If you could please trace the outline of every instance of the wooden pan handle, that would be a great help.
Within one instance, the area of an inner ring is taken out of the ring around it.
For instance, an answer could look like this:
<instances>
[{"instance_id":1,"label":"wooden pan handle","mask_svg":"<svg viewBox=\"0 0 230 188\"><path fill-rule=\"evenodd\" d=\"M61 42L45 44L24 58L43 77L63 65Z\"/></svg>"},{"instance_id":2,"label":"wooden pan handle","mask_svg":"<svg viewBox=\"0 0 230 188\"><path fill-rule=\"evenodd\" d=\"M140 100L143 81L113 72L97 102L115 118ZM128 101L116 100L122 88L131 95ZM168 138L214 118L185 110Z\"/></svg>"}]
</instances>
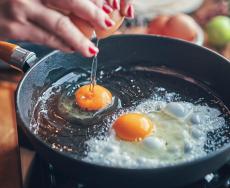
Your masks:
<instances>
[{"instance_id":1,"label":"wooden pan handle","mask_svg":"<svg viewBox=\"0 0 230 188\"><path fill-rule=\"evenodd\" d=\"M0 41L0 59L1 59L6 62L9 62L11 58L11 56L14 51L18 47L17 45L2 41Z\"/></svg>"}]
</instances>

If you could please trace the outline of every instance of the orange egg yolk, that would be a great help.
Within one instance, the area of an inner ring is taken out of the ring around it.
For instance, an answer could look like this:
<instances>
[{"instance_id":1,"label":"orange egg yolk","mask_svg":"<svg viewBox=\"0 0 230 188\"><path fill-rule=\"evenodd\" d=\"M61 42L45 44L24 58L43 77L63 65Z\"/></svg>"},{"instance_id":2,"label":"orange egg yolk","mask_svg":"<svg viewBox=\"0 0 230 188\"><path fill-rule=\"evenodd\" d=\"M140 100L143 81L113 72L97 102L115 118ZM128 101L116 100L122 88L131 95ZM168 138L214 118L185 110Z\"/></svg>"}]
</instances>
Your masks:
<instances>
[{"instance_id":1,"label":"orange egg yolk","mask_svg":"<svg viewBox=\"0 0 230 188\"><path fill-rule=\"evenodd\" d=\"M151 134L154 128L152 121L147 117L145 115L137 113L130 113L121 116L115 121L113 125L113 129L115 130L116 134L120 139L128 141L139 141Z\"/></svg>"},{"instance_id":2,"label":"orange egg yolk","mask_svg":"<svg viewBox=\"0 0 230 188\"><path fill-rule=\"evenodd\" d=\"M102 109L106 107L112 103L112 95L110 91L103 87L99 85L95 85L92 92L90 89L90 83L89 85L85 85L79 88L75 93L76 102L79 107L85 110L92 111L94 111Z\"/></svg>"}]
</instances>

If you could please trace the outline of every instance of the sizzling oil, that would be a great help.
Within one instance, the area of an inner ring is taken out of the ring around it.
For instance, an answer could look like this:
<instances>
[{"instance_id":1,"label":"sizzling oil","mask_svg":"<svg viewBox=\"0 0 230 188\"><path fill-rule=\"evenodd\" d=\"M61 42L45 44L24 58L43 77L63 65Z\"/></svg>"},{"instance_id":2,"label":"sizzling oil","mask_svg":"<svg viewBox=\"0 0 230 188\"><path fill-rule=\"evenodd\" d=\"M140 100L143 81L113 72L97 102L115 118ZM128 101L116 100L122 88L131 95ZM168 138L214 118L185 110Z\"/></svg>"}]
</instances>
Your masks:
<instances>
[{"instance_id":1,"label":"sizzling oil","mask_svg":"<svg viewBox=\"0 0 230 188\"><path fill-rule=\"evenodd\" d=\"M92 117L90 125L74 120L78 119L69 113L71 112L78 113L78 116L84 117L90 113L78 109L73 96L77 88L90 82L90 76L91 72L87 72L79 68L69 73L52 84L43 94L39 99L36 105L33 117L31 123L31 129L40 137L55 149L67 152L75 158L81 158L87 155L87 145L84 143L92 137L99 137L107 135L109 129L108 120L111 120L115 114L127 111L136 106L143 100L153 97L157 100L163 100L167 102L176 101L186 101L195 104L207 105L218 109L223 113L219 116L223 116L228 122L227 109L219 99L209 90L190 78L160 68L138 67L115 67L106 69L99 70L98 83L111 91L114 97L115 107L104 113L91 112L90 116ZM214 150L209 143L211 142L218 147L220 147L229 140L221 138L229 136L229 131L226 125L226 129L219 130L218 133L209 133L207 143L205 146L207 152ZM62 111L59 105L64 105L68 103L66 111Z\"/></svg>"}]
</instances>

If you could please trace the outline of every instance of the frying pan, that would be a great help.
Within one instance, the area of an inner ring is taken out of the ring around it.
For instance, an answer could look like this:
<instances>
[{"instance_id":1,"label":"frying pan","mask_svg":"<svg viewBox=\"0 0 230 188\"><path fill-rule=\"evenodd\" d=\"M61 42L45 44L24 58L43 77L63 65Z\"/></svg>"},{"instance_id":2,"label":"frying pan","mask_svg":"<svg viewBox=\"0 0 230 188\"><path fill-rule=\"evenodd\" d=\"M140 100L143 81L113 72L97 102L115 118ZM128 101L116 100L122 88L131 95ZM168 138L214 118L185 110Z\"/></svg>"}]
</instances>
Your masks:
<instances>
[{"instance_id":1,"label":"frying pan","mask_svg":"<svg viewBox=\"0 0 230 188\"><path fill-rule=\"evenodd\" d=\"M94 187L154 187L175 187L184 185L199 180L207 174L216 170L226 163L230 158L230 144L223 144L221 148L208 154L205 157L199 158L190 162L186 162L171 166L148 169L132 169L109 167L87 163L71 156L67 153L58 151L52 148L29 129L30 122L34 106L38 98L42 93L43 89L73 69L83 67L89 70L91 63L91 59L87 59L78 54L66 54L56 50L37 62L35 54L17 46L1 42L0 51L0 57L14 66L26 72L24 77L18 86L16 96L16 108L18 124L22 129L31 142L35 149L42 157L64 173L72 176L76 178L81 182ZM99 69L103 69L103 67L124 66L131 63L148 67L153 67L169 68L200 81L206 87L215 92L224 103L226 108L230 107L230 92L229 88L230 78L230 64L228 60L214 52L205 48L181 40L142 35L122 35L108 38L100 42ZM228 129L225 136L230 137Z\"/></svg>"}]
</instances>

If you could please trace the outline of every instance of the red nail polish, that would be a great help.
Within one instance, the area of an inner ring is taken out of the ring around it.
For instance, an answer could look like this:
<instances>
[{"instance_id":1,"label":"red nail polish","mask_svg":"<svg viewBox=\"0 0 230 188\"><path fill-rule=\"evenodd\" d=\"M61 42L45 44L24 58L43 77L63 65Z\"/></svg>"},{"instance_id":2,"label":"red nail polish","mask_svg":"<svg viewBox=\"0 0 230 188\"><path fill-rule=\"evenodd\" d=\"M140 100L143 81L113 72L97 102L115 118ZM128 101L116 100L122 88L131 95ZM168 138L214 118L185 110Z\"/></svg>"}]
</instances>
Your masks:
<instances>
[{"instance_id":1,"label":"red nail polish","mask_svg":"<svg viewBox=\"0 0 230 188\"><path fill-rule=\"evenodd\" d=\"M127 10L127 17L132 18L134 18L134 11L133 6L129 5L128 9Z\"/></svg>"},{"instance_id":2,"label":"red nail polish","mask_svg":"<svg viewBox=\"0 0 230 188\"><path fill-rule=\"evenodd\" d=\"M112 12L112 8L110 7L108 6L110 5L103 5L102 9L103 9L105 13L110 14Z\"/></svg>"},{"instance_id":3,"label":"red nail polish","mask_svg":"<svg viewBox=\"0 0 230 188\"><path fill-rule=\"evenodd\" d=\"M91 47L89 47L89 51L91 54L96 55L98 53L98 49Z\"/></svg>"},{"instance_id":4,"label":"red nail polish","mask_svg":"<svg viewBox=\"0 0 230 188\"><path fill-rule=\"evenodd\" d=\"M109 27L113 26L113 24L110 20L106 19L105 22L106 26Z\"/></svg>"},{"instance_id":5,"label":"red nail polish","mask_svg":"<svg viewBox=\"0 0 230 188\"><path fill-rule=\"evenodd\" d=\"M120 9L120 6L117 0L113 0L113 8L116 9Z\"/></svg>"}]
</instances>

